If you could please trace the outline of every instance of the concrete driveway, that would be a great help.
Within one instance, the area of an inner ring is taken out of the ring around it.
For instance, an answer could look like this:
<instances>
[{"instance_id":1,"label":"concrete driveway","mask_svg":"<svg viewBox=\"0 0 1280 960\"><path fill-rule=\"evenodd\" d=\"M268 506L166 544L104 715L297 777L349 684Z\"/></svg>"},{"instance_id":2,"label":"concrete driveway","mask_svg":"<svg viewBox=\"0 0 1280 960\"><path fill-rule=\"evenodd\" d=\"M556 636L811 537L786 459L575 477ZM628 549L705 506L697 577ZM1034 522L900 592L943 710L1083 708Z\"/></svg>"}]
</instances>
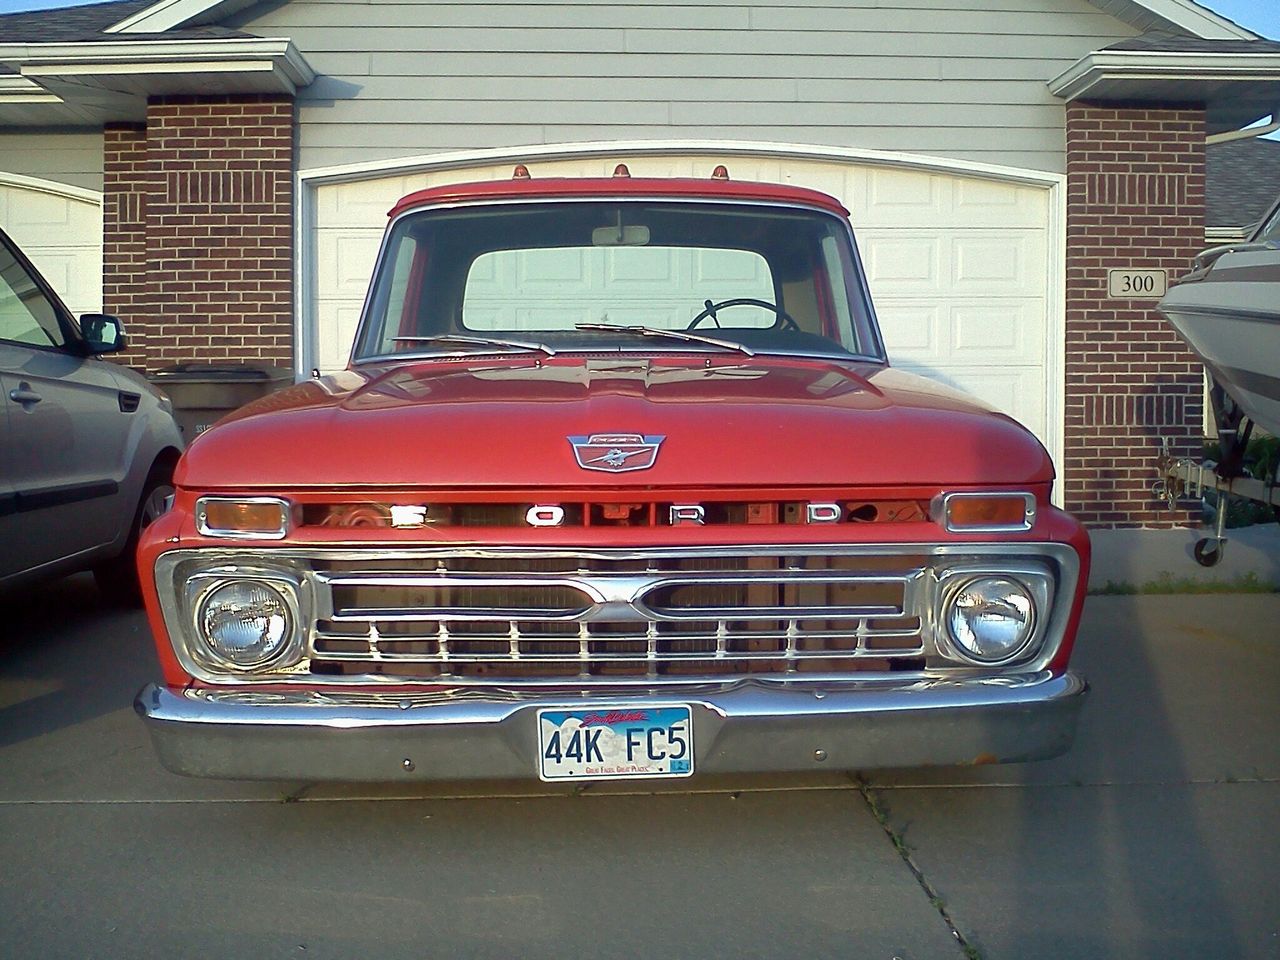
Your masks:
<instances>
[{"instance_id":1,"label":"concrete driveway","mask_svg":"<svg viewBox=\"0 0 1280 960\"><path fill-rule=\"evenodd\" d=\"M130 707L132 695L157 670L142 616L103 607L87 576L0 599L0 957L12 958L186 956L243 958L660 957L1034 958L1280 957L1280 596L1091 597L1076 662L1095 686L1076 748L1065 758L1036 765L799 778L699 782L695 791L556 793L534 783L435 789L192 782L162 772Z\"/></svg>"}]
</instances>

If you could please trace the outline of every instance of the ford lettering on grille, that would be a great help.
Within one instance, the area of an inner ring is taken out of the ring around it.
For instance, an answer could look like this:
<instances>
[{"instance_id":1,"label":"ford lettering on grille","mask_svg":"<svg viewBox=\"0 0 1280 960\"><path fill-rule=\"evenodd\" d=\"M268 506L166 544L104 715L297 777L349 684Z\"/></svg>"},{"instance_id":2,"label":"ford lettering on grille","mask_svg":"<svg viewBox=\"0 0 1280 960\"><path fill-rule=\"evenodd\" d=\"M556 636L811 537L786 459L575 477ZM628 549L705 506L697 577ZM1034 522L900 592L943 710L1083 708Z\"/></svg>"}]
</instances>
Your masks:
<instances>
[{"instance_id":1,"label":"ford lettering on grille","mask_svg":"<svg viewBox=\"0 0 1280 960\"><path fill-rule=\"evenodd\" d=\"M618 473L649 469L654 465L660 445L665 438L661 435L649 435L618 433L609 434L602 433L583 436L568 436L578 464L583 469Z\"/></svg>"}]
</instances>

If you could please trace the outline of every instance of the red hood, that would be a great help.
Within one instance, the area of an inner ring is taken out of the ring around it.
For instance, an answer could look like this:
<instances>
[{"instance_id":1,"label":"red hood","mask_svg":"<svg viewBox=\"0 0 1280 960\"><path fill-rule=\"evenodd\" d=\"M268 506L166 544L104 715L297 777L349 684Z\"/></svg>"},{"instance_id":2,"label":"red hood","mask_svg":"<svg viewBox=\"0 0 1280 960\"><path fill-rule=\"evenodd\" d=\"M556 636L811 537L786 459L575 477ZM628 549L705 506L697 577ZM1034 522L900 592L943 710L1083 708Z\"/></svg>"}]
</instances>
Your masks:
<instances>
[{"instance_id":1,"label":"red hood","mask_svg":"<svg viewBox=\"0 0 1280 960\"><path fill-rule=\"evenodd\" d=\"M178 471L177 483L188 488L287 489L348 486L518 487L857 486L1036 484L1052 479L1051 461L1036 439L1014 421L931 381L875 365L776 357L733 358L645 357L604 359L562 356L540 361L528 358L443 360L371 366L304 383L247 406L193 442ZM585 470L576 464L568 436L607 433L665 436L652 469L619 474Z\"/></svg>"}]
</instances>

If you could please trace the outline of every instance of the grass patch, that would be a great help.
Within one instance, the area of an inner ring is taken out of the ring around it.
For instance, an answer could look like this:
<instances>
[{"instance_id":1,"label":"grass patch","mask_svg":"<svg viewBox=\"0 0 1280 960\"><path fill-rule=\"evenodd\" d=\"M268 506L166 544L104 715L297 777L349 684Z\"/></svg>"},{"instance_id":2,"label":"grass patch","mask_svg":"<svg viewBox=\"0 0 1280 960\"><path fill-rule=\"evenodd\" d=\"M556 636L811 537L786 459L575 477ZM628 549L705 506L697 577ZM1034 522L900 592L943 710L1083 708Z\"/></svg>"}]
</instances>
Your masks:
<instances>
[{"instance_id":1,"label":"grass patch","mask_svg":"<svg viewBox=\"0 0 1280 960\"><path fill-rule=\"evenodd\" d=\"M1252 571L1227 580L1204 580L1188 577L1175 577L1167 571L1162 571L1156 579L1137 584L1126 582L1108 581L1104 586L1090 590L1089 595L1141 595L1145 594L1160 595L1183 594L1267 594L1280 592L1280 585L1262 580Z\"/></svg>"}]
</instances>

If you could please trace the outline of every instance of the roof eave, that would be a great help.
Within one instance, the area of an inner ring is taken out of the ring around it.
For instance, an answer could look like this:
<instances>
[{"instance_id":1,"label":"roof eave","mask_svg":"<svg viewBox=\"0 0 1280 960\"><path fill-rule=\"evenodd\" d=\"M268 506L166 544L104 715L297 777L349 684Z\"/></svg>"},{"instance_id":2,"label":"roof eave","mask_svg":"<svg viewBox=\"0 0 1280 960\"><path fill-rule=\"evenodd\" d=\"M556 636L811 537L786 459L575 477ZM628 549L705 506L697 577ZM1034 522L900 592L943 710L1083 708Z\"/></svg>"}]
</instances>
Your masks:
<instances>
[{"instance_id":1,"label":"roof eave","mask_svg":"<svg viewBox=\"0 0 1280 960\"><path fill-rule=\"evenodd\" d=\"M315 79L315 73L291 40L278 38L222 38L194 40L123 41L0 45L0 62L15 70L23 79L62 99L75 98L75 87L93 88L128 97L213 93L259 93L292 95Z\"/></svg>"},{"instance_id":2,"label":"roof eave","mask_svg":"<svg viewBox=\"0 0 1280 960\"><path fill-rule=\"evenodd\" d=\"M213 23L253 4L256 0L160 0L105 28L104 34L126 33L161 33L178 27Z\"/></svg>"},{"instance_id":3,"label":"roof eave","mask_svg":"<svg viewBox=\"0 0 1280 960\"><path fill-rule=\"evenodd\" d=\"M61 98L33 81L18 74L0 75L0 104L6 105L23 104L58 103L63 102Z\"/></svg>"},{"instance_id":4,"label":"roof eave","mask_svg":"<svg viewBox=\"0 0 1280 960\"><path fill-rule=\"evenodd\" d=\"M1280 106L1280 52L1190 52L1103 50L1086 55L1047 84L1054 95L1068 101L1082 100L1119 103L1202 103L1206 111L1206 130L1209 135L1240 128L1276 113Z\"/></svg>"},{"instance_id":5,"label":"roof eave","mask_svg":"<svg viewBox=\"0 0 1280 960\"><path fill-rule=\"evenodd\" d=\"M1143 30L1162 29L1206 39L1259 39L1255 33L1190 0L1089 0L1094 6Z\"/></svg>"},{"instance_id":6,"label":"roof eave","mask_svg":"<svg viewBox=\"0 0 1280 960\"><path fill-rule=\"evenodd\" d=\"M1152 51L1096 51L1083 57L1048 84L1051 93L1065 100L1092 99L1104 84L1128 81L1135 94L1124 99L1141 99L1142 82L1173 80L1214 82L1237 81L1264 83L1280 83L1280 53L1195 53Z\"/></svg>"}]
</instances>

